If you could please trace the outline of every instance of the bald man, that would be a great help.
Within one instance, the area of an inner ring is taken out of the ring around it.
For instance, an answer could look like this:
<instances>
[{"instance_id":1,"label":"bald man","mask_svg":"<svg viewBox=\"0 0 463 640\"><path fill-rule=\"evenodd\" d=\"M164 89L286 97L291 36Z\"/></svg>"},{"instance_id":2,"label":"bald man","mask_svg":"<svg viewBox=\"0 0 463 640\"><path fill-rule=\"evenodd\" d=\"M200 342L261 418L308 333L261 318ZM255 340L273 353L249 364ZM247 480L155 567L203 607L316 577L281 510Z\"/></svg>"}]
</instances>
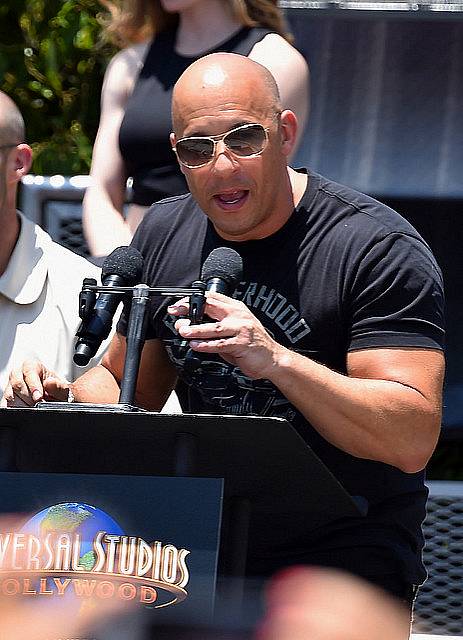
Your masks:
<instances>
[{"instance_id":1,"label":"bald man","mask_svg":"<svg viewBox=\"0 0 463 640\"><path fill-rule=\"evenodd\" d=\"M10 371L21 367L25 360L37 357L60 375L72 380L83 371L73 364L72 357L76 331L79 325L78 308L78 296L84 277L99 277L100 270L86 260L53 242L50 236L16 209L16 201L18 185L22 177L28 173L32 160L32 150L25 142L25 130L23 118L13 101L5 93L0 92L0 341L0 390L3 395Z\"/></svg>"},{"instance_id":2,"label":"bald man","mask_svg":"<svg viewBox=\"0 0 463 640\"><path fill-rule=\"evenodd\" d=\"M233 247L243 258L243 277L232 297L209 292L205 311L210 321L193 326L184 318L188 310L185 300L169 306L167 301L153 298L137 389L137 402L148 409L159 409L175 382L184 411L274 416L288 419L352 496L362 496L370 508L367 516L336 521L321 531L310 531L310 513L301 521L254 517L251 530L247 572L263 576L284 565L303 562L347 569L364 577L411 604L415 586L423 580L421 523L426 499L422 471L432 452L439 434L443 370L442 287L441 274L427 245L405 220L381 203L305 169L296 171L286 165L298 131L295 114L282 110L273 78L261 65L234 54L214 54L197 61L180 78L174 90L172 145L192 193L158 202L140 226L133 243L145 257L145 281L150 285L189 285L198 277L204 259L215 247ZM124 360L127 319L123 316L110 349L101 365L69 387L79 401L114 402L117 398ZM65 401L69 386L40 368L13 381L4 400L11 402L16 393L29 402L31 393L40 398L45 392ZM199 367L183 366L190 348L199 356Z\"/></svg>"}]
</instances>

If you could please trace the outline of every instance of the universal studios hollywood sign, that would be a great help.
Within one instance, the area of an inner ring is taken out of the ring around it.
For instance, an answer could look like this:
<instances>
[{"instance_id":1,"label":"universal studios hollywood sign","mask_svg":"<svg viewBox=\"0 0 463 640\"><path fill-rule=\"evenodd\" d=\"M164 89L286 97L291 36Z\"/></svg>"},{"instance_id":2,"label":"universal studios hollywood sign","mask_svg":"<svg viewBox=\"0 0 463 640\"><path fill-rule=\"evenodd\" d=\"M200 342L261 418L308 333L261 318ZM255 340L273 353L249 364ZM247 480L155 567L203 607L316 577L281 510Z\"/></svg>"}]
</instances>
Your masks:
<instances>
[{"instance_id":1,"label":"universal studios hollywood sign","mask_svg":"<svg viewBox=\"0 0 463 640\"><path fill-rule=\"evenodd\" d=\"M19 596L61 598L71 594L78 599L93 598L104 599L117 598L123 601L134 601L157 608L179 603L189 596L186 588L190 577L187 561L189 550L158 541L148 542L140 537L126 535L112 518L92 505L77 503L62 503L44 509L26 522L19 531L0 532L0 596Z\"/></svg>"}]
</instances>

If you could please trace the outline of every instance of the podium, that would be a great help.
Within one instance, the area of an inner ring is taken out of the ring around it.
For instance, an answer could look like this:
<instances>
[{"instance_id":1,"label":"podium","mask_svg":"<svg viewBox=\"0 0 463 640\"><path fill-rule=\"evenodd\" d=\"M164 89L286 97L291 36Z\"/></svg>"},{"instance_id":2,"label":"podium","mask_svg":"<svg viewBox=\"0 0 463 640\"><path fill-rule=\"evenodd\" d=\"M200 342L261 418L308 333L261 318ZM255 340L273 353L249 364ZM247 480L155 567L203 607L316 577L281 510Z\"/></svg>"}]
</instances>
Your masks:
<instances>
[{"instance_id":1,"label":"podium","mask_svg":"<svg viewBox=\"0 0 463 640\"><path fill-rule=\"evenodd\" d=\"M286 420L278 418L204 415L168 415L149 412L99 411L93 407L69 410L64 406L58 409L16 408L0 410L0 470L7 473L54 474L59 484L59 474L80 474L173 478L184 478L186 483L199 479L223 479L223 510L219 565L221 573L235 578L227 595L231 608L239 607L248 556L257 553L266 553L291 534L293 522L303 522L307 531L318 529L338 518L357 517L361 514L354 500Z\"/></svg>"}]
</instances>

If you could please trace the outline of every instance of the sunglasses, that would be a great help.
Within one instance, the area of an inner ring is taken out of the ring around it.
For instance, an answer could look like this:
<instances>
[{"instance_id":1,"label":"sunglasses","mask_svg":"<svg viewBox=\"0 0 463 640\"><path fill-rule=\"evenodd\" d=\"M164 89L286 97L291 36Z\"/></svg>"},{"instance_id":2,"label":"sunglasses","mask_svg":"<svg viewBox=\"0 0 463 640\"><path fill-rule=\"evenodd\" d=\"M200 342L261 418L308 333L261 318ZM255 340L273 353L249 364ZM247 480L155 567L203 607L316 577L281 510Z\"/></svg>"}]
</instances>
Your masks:
<instances>
[{"instance_id":1,"label":"sunglasses","mask_svg":"<svg viewBox=\"0 0 463 640\"><path fill-rule=\"evenodd\" d=\"M216 144L222 140L228 151L239 157L252 157L260 155L264 150L268 141L268 129L259 124L245 124L238 127L234 128L223 134L212 136L192 136L179 139L173 149L180 163L188 168L198 168L204 166L213 160L216 152Z\"/></svg>"}]
</instances>

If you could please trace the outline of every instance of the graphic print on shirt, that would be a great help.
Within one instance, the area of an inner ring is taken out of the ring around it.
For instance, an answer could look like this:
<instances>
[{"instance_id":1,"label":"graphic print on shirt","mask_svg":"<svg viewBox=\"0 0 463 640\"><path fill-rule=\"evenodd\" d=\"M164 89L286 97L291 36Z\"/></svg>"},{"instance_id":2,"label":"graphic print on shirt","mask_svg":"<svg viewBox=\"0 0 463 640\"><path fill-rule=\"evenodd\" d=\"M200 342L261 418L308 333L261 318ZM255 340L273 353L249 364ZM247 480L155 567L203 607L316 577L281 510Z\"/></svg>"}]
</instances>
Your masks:
<instances>
[{"instance_id":1,"label":"graphic print on shirt","mask_svg":"<svg viewBox=\"0 0 463 640\"><path fill-rule=\"evenodd\" d=\"M294 419L294 408L275 386L267 379L253 379L243 374L240 369L226 362L219 355L198 353L191 350L187 341L179 337L174 327L176 318L166 314L163 321L174 337L163 339L167 351L183 382L195 388L206 405L226 409L227 413L238 415L255 415L281 417L290 420ZM283 294L276 290L256 282L241 282L233 297L244 302L262 323L271 337L295 351L304 354L305 350L296 346L311 330L305 319Z\"/></svg>"}]
</instances>

